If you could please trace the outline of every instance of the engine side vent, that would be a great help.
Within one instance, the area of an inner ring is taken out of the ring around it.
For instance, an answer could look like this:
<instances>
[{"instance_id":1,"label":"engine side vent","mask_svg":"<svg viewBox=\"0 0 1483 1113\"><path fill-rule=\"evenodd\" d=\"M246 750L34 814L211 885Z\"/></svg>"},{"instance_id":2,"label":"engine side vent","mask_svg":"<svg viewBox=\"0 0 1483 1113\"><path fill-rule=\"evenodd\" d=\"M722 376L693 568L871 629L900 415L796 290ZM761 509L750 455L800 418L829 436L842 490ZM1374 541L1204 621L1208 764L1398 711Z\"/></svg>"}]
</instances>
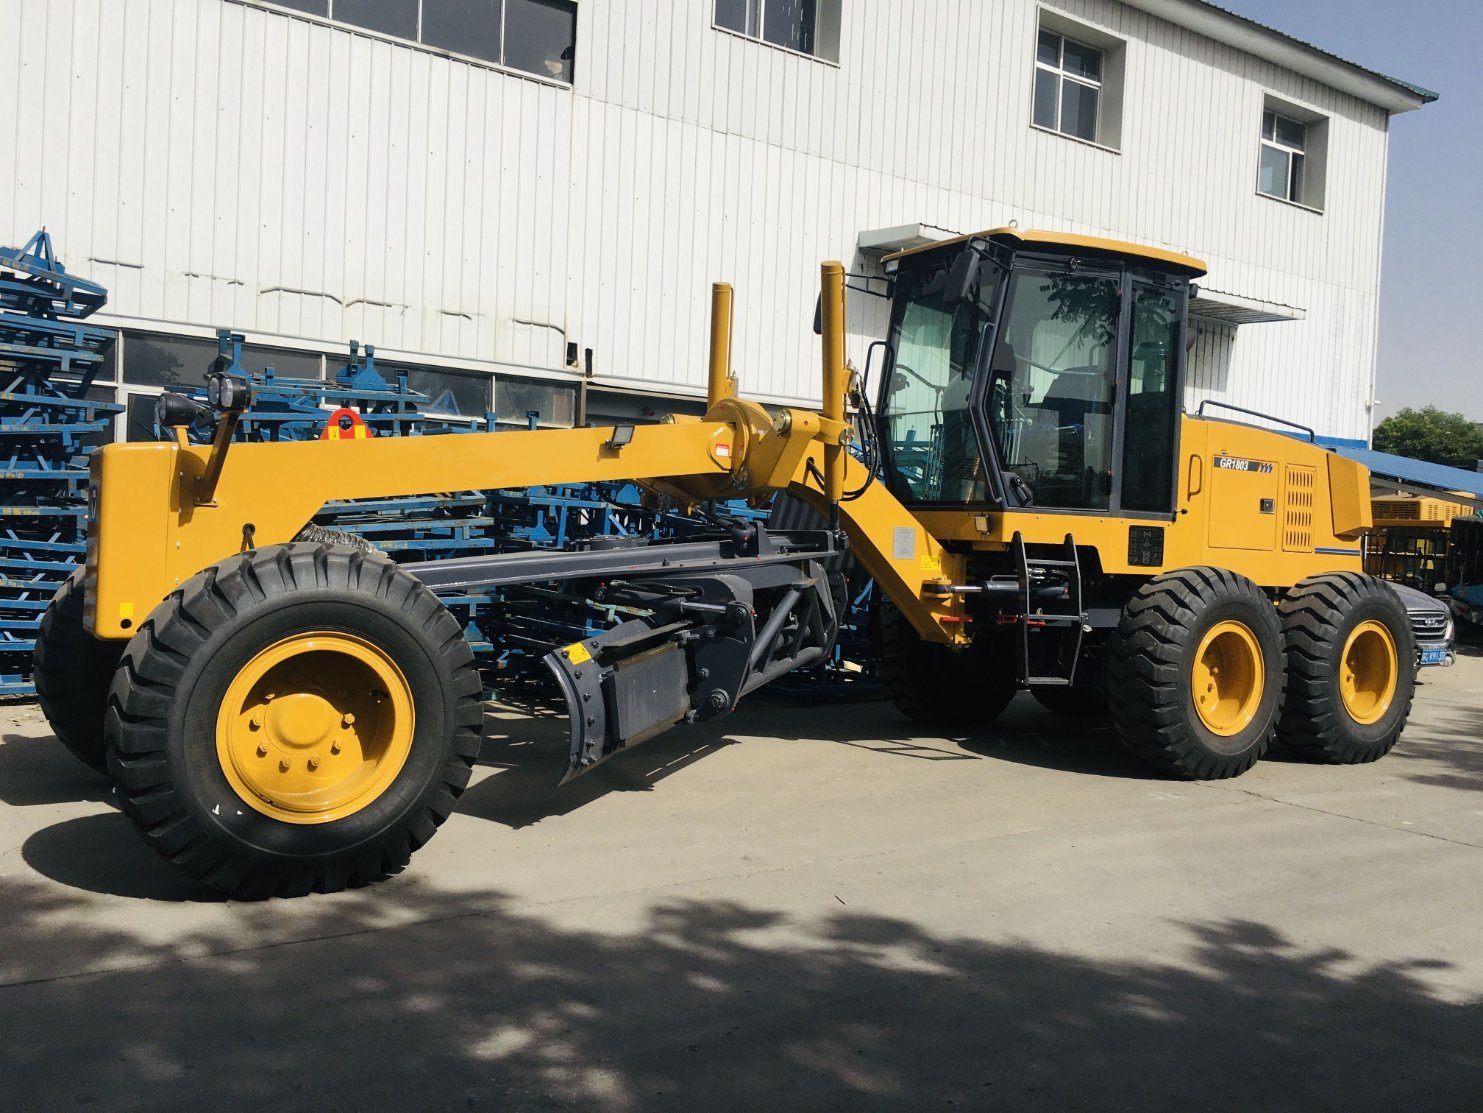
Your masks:
<instances>
[{"instance_id":1,"label":"engine side vent","mask_svg":"<svg viewBox=\"0 0 1483 1113\"><path fill-rule=\"evenodd\" d=\"M1291 552L1311 552L1313 548L1313 529L1316 493L1316 469L1310 466L1287 464L1285 470L1283 537L1283 550Z\"/></svg>"}]
</instances>

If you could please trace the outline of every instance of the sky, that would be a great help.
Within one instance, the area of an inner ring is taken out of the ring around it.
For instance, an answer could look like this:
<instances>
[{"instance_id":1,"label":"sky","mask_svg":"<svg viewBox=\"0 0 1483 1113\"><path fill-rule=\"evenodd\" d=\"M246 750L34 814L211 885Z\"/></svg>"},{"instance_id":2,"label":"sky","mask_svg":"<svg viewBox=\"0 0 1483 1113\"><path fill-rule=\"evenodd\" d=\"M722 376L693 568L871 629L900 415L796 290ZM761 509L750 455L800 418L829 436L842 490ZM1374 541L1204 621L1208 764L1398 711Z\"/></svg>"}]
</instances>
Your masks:
<instances>
[{"instance_id":1,"label":"sky","mask_svg":"<svg viewBox=\"0 0 1483 1113\"><path fill-rule=\"evenodd\" d=\"M1440 93L1438 102L1392 118L1385 222L1375 421L1408 406L1434 405L1483 421L1483 172L1483 0L1216 0L1217 4L1367 67Z\"/></svg>"}]
</instances>

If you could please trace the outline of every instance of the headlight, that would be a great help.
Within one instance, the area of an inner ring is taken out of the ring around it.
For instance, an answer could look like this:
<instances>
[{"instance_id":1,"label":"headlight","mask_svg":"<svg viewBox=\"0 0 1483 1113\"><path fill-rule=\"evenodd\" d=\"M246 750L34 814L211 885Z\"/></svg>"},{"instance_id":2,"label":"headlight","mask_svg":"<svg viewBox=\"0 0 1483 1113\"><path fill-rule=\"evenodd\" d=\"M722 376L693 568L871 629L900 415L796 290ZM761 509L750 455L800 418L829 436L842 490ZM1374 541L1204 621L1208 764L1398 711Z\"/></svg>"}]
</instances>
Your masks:
<instances>
[{"instance_id":1,"label":"headlight","mask_svg":"<svg viewBox=\"0 0 1483 1113\"><path fill-rule=\"evenodd\" d=\"M1449 616L1444 629L1444 638L1449 644L1453 641L1455 633L1455 623L1453 618Z\"/></svg>"}]
</instances>

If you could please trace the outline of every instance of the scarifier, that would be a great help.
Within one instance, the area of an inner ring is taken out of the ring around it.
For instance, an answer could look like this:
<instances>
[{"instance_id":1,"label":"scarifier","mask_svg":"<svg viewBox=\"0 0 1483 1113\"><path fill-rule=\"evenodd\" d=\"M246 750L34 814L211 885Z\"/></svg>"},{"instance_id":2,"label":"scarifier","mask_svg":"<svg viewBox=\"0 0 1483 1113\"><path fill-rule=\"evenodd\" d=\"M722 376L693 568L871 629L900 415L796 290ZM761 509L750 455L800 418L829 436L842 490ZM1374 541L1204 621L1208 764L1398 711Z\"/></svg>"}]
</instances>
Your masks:
<instances>
[{"instance_id":1,"label":"scarifier","mask_svg":"<svg viewBox=\"0 0 1483 1113\"><path fill-rule=\"evenodd\" d=\"M1067 234L1000 228L887 258L892 315L874 395L845 363L844 268L822 264L822 408L768 408L738 396L730 365L731 290L713 290L708 414L651 425L426 437L234 444L230 433L247 399L242 380L216 375L209 388L221 422L212 446L188 445L182 425L195 411L167 395L160 418L180 433L172 443L108 445L91 460L92 521L85 573L57 596L42 632L47 668L68 674L69 707L45 707L64 743L111 773L128 814L153 847L192 875L237 896L292 895L368 883L400 868L452 810L479 749L481 687L467 643L437 593L538 589L546 603L612 615L612 626L544 657L570 708L569 778L673 726L727 715L743 696L830 652L841 598L830 560L848 549L884 591L882 679L900 709L933 727L985 727L1021 688L1064 715L1109 715L1124 743L1162 771L1190 778L1230 777L1250 768L1277 735L1297 752L1334 763L1373 761L1393 747L1410 710L1413 648L1404 608L1386 586L1360 574L1360 536L1371 525L1367 470L1300 437L1183 410L1188 302L1201 262L1169 251ZM817 511L819 529L771 530L754 522L721 522L713 535L676 542L483 556L399 566L362 547L294 540L329 500L627 479L688 506L788 492Z\"/></svg>"}]
</instances>

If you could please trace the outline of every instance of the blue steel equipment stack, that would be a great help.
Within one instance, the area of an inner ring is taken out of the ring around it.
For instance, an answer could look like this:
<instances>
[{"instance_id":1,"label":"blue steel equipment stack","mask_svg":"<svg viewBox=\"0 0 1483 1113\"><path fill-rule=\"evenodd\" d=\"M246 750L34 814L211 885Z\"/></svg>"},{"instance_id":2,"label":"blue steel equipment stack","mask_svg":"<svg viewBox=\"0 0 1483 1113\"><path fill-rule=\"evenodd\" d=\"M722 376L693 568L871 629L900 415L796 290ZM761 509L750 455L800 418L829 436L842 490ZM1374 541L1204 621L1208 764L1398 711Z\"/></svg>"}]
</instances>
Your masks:
<instances>
[{"instance_id":1,"label":"blue steel equipment stack","mask_svg":"<svg viewBox=\"0 0 1483 1113\"><path fill-rule=\"evenodd\" d=\"M122 408L111 401L112 390L93 391L91 385L116 339L113 330L81 323L107 302L104 287L70 275L56 258L49 235L42 230L21 249L0 248L0 502L0 695L32 694L32 655L41 616L54 593L84 560L87 507L87 452L109 439L112 416Z\"/></svg>"}]
</instances>

